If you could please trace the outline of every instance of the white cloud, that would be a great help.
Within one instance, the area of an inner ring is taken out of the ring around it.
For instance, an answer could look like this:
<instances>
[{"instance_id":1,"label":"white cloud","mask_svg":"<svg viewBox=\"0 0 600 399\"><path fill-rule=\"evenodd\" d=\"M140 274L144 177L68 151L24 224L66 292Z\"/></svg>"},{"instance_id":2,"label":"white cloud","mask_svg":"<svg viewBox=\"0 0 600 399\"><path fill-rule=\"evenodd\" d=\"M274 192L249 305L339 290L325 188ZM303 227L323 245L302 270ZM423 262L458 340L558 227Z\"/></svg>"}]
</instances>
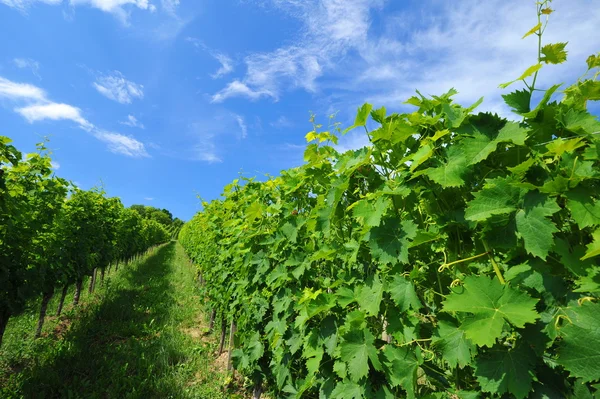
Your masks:
<instances>
[{"instance_id":1,"label":"white cloud","mask_svg":"<svg viewBox=\"0 0 600 399\"><path fill-rule=\"evenodd\" d=\"M148 201L152 201L155 199L152 197L145 197L144 200Z\"/></svg>"},{"instance_id":2,"label":"white cloud","mask_svg":"<svg viewBox=\"0 0 600 399\"><path fill-rule=\"evenodd\" d=\"M3 4L13 8L15 8L23 12L34 3L38 2L47 4L52 5L57 5L63 2L61 0L0 0L0 4Z\"/></svg>"},{"instance_id":3,"label":"white cloud","mask_svg":"<svg viewBox=\"0 0 600 399\"><path fill-rule=\"evenodd\" d=\"M55 170L61 169L60 168L61 164L55 161L51 161L51 168Z\"/></svg>"},{"instance_id":4,"label":"white cloud","mask_svg":"<svg viewBox=\"0 0 600 399\"><path fill-rule=\"evenodd\" d=\"M117 18L127 26L130 14L130 8L136 8L152 12L156 11L156 7L147 0L60 0L0 0L1 3L18 10L22 12L26 12L28 8L37 3L42 3L50 5L58 5L66 3L72 6L86 5L114 15ZM163 3L178 3L178 0L163 0Z\"/></svg>"},{"instance_id":5,"label":"white cloud","mask_svg":"<svg viewBox=\"0 0 600 399\"><path fill-rule=\"evenodd\" d=\"M0 97L7 98L13 100L21 100L42 101L46 101L46 93L41 89L31 84L17 83L4 78L0 76Z\"/></svg>"},{"instance_id":6,"label":"white cloud","mask_svg":"<svg viewBox=\"0 0 600 399\"><path fill-rule=\"evenodd\" d=\"M114 71L112 74L101 76L97 78L93 85L99 93L110 99L118 102L122 104L130 104L133 99L142 99L144 95L143 90L143 86L128 80L124 77L122 73L118 71Z\"/></svg>"},{"instance_id":7,"label":"white cloud","mask_svg":"<svg viewBox=\"0 0 600 399\"><path fill-rule=\"evenodd\" d=\"M142 157L147 157L149 156L145 149L144 144L132 137L123 135L118 133L109 132L100 130L97 130L92 133L96 138L106 143L111 152L137 158Z\"/></svg>"},{"instance_id":8,"label":"white cloud","mask_svg":"<svg viewBox=\"0 0 600 399\"><path fill-rule=\"evenodd\" d=\"M243 117L239 115L234 115L235 118L237 123L240 128L241 132L241 138L246 138L247 136L247 126Z\"/></svg>"},{"instance_id":9,"label":"white cloud","mask_svg":"<svg viewBox=\"0 0 600 399\"><path fill-rule=\"evenodd\" d=\"M361 54L368 64L367 68L357 74L360 78L351 83L351 90L366 91L359 87L369 87L366 100L381 104L399 103L404 101L418 89L425 94L439 94L453 87L458 90L457 100L469 104L484 96L486 100L481 108L506 115L510 113L499 95L511 91L499 89L498 84L515 78L536 61L537 42L534 36L521 41L521 36L535 24L535 4L531 2L495 0L484 2L470 0L451 4L427 2L420 11L421 26L415 26L416 14L400 14L405 38L401 39L401 34L388 33L395 39L383 44L379 42L375 46L360 48ZM590 0L574 0L553 2L556 12L550 16L550 22L544 36L544 43L568 41L569 60L566 65L544 66L538 80L538 87L547 87L553 83L573 81L585 70L584 58L600 49L600 36L592 34L600 24L600 8L591 6Z\"/></svg>"},{"instance_id":10,"label":"white cloud","mask_svg":"<svg viewBox=\"0 0 600 399\"><path fill-rule=\"evenodd\" d=\"M277 99L282 89L295 88L299 87L314 93L317 89L316 80L327 71L335 69L336 65L335 59L343 56L351 49L357 47L366 40L370 21L370 8L382 6L383 1L359 0L309 0L305 1L287 0L272 0L271 4L300 19L304 24L304 30L298 42L269 52L249 54L245 60L247 71L244 79L233 81L225 88L213 96L213 102L219 102L231 97L244 96L254 100L267 95ZM259 95L251 93L264 93Z\"/></svg>"},{"instance_id":11,"label":"white cloud","mask_svg":"<svg viewBox=\"0 0 600 399\"><path fill-rule=\"evenodd\" d=\"M172 15L176 15L177 9L180 4L180 0L161 0L161 3L163 10Z\"/></svg>"},{"instance_id":12,"label":"white cloud","mask_svg":"<svg viewBox=\"0 0 600 399\"><path fill-rule=\"evenodd\" d=\"M498 84L515 78L536 61L536 47L535 36L520 41L522 35L536 23L534 1L504 0L445 2L425 0L401 11L380 10L392 1L346 0L253 0L258 3L279 9L303 22L303 28L291 43L268 52L252 53L244 59L247 69L245 75L234 80L213 96L213 102L221 102L234 97L243 97L253 100L270 97L276 100L285 92L296 88L318 93L322 88L333 94L322 99L326 107L346 112L357 107L357 98L396 109L418 89L425 94L441 94L454 86L459 92L458 101L469 104L484 96L486 100L481 108L507 115L508 111L499 95L509 92L498 88ZM544 43L568 41L569 60L566 65L544 66L537 81L542 88L557 82L572 82L585 71L585 58L600 49L600 35L595 34L600 23L600 8L591 0L556 0L551 7L557 11L550 16L550 23L544 37ZM377 18L376 30L371 27L371 20Z\"/></svg>"},{"instance_id":13,"label":"white cloud","mask_svg":"<svg viewBox=\"0 0 600 399\"><path fill-rule=\"evenodd\" d=\"M210 76L215 79L216 79L226 75L234 71L233 63L232 59L226 55L221 53L216 53L212 55L220 62L221 66L215 73Z\"/></svg>"},{"instance_id":14,"label":"white cloud","mask_svg":"<svg viewBox=\"0 0 600 399\"><path fill-rule=\"evenodd\" d=\"M221 66L215 73L210 75L213 79L217 79L222 77L234 71L233 60L228 56L220 52L214 50L210 48L200 40L196 38L191 37L187 37L186 40L194 45L198 49L207 52L221 64Z\"/></svg>"},{"instance_id":15,"label":"white cloud","mask_svg":"<svg viewBox=\"0 0 600 399\"><path fill-rule=\"evenodd\" d=\"M141 129L145 129L145 126L139 121L138 121L136 117L132 115L128 115L128 117L127 121L124 121L120 122L121 124L132 127L136 127Z\"/></svg>"},{"instance_id":16,"label":"white cloud","mask_svg":"<svg viewBox=\"0 0 600 399\"><path fill-rule=\"evenodd\" d=\"M46 120L70 120L77 123L86 130L92 129L93 125L84 118L82 117L80 109L64 103L58 103L50 102L48 103L36 104L25 106L26 107L15 108L15 111L23 116L30 123Z\"/></svg>"},{"instance_id":17,"label":"white cloud","mask_svg":"<svg viewBox=\"0 0 600 399\"><path fill-rule=\"evenodd\" d=\"M126 7L136 7L142 10L147 10L153 13L153 7L148 0L68 0L72 6L81 5L86 5L114 15L118 19L125 25L129 24L130 11Z\"/></svg>"},{"instance_id":18,"label":"white cloud","mask_svg":"<svg viewBox=\"0 0 600 399\"><path fill-rule=\"evenodd\" d=\"M276 98L276 95L268 90L261 89L257 90L252 89L242 82L236 80L226 85L228 86L217 93L212 97L212 103L219 103L224 101L229 98L234 97L246 97L252 100L257 100L262 97L271 97Z\"/></svg>"},{"instance_id":19,"label":"white cloud","mask_svg":"<svg viewBox=\"0 0 600 399\"><path fill-rule=\"evenodd\" d=\"M117 133L107 132L97 127L82 116L81 109L71 105L63 103L59 103L51 101L43 90L33 85L14 82L0 76L0 96L19 104L14 111L24 117L29 123L33 123L48 120L58 121L59 120L69 120L76 123L80 128L92 134L93 136L107 144L109 149L113 152L133 157L148 157L144 144L130 136L125 136Z\"/></svg>"},{"instance_id":20,"label":"white cloud","mask_svg":"<svg viewBox=\"0 0 600 399\"><path fill-rule=\"evenodd\" d=\"M33 74L39 79L41 80L41 77L39 73L40 65L37 61L30 59L19 58L15 58L13 61L16 66L21 69L30 69Z\"/></svg>"}]
</instances>

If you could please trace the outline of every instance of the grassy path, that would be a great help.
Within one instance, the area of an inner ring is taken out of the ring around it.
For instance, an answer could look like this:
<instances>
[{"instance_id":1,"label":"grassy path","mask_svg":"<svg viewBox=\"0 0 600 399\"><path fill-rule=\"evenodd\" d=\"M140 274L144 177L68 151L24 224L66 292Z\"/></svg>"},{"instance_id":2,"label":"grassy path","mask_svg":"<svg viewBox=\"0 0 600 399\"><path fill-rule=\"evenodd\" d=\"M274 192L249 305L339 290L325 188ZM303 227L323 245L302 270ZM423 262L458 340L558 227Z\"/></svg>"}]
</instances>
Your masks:
<instances>
[{"instance_id":1,"label":"grassy path","mask_svg":"<svg viewBox=\"0 0 600 399\"><path fill-rule=\"evenodd\" d=\"M4 345L0 354L0 398L53 398L231 398L237 395L222 392L226 376L215 367L212 340L203 339L199 326L203 317L201 301L194 285L194 273L179 245L171 242L146 259L109 276L103 287L91 296L87 294L80 309L68 309L63 317L50 319L45 327L43 337L35 342L31 339L37 315L34 308L9 323ZM54 300L49 309L49 314L53 314L56 304Z\"/></svg>"}]
</instances>

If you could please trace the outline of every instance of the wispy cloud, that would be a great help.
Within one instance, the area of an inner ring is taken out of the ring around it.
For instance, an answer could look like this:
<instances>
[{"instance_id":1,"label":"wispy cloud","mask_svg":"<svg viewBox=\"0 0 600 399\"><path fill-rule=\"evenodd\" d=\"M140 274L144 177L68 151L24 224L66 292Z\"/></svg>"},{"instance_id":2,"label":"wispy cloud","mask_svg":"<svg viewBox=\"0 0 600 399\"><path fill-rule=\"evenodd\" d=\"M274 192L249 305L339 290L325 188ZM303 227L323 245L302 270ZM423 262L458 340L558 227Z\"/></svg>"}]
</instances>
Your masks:
<instances>
[{"instance_id":1,"label":"wispy cloud","mask_svg":"<svg viewBox=\"0 0 600 399\"><path fill-rule=\"evenodd\" d=\"M61 166L59 162L55 161L51 161L51 165L52 169L56 170L60 169Z\"/></svg>"},{"instance_id":2,"label":"wispy cloud","mask_svg":"<svg viewBox=\"0 0 600 399\"><path fill-rule=\"evenodd\" d=\"M227 55L221 52L212 49L208 47L205 43L200 40L192 37L188 37L185 39L198 49L207 52L221 64L220 68L213 74L209 75L214 79L217 79L229 74L234 71L234 64L232 59Z\"/></svg>"},{"instance_id":3,"label":"wispy cloud","mask_svg":"<svg viewBox=\"0 0 600 399\"><path fill-rule=\"evenodd\" d=\"M128 80L124 77L122 73L118 71L114 71L113 73L99 76L93 84L97 91L106 97L122 104L130 104L135 99L141 99L144 97L143 86Z\"/></svg>"},{"instance_id":4,"label":"wispy cloud","mask_svg":"<svg viewBox=\"0 0 600 399\"><path fill-rule=\"evenodd\" d=\"M0 76L0 96L18 105L13 109L30 123L35 123L50 120L54 121L67 120L76 123L78 127L88 132L98 139L106 143L110 151L132 157L145 157L149 156L143 143L130 136L105 131L93 124L84 117L80 108L64 103L60 103L50 100L45 91L38 87L30 84L14 82Z\"/></svg>"},{"instance_id":5,"label":"wispy cloud","mask_svg":"<svg viewBox=\"0 0 600 399\"><path fill-rule=\"evenodd\" d=\"M43 3L51 5L57 5L62 3L62 0L0 0L0 4L4 4L5 5L19 10L25 12L32 4L37 3Z\"/></svg>"},{"instance_id":6,"label":"wispy cloud","mask_svg":"<svg viewBox=\"0 0 600 399\"><path fill-rule=\"evenodd\" d=\"M213 96L213 102L220 102L232 97L243 96L255 100L266 95L277 100L282 89L301 88L314 93L317 89L316 81L325 71L334 69L336 64L333 60L344 55L351 49L358 46L366 40L370 21L370 8L382 6L383 1L357 0L309 0L305 1L285 0L273 0L269 3L304 22L304 29L298 42L269 52L249 54L245 60L247 71L243 79L234 81Z\"/></svg>"},{"instance_id":7,"label":"wispy cloud","mask_svg":"<svg viewBox=\"0 0 600 399\"><path fill-rule=\"evenodd\" d=\"M244 119L242 116L235 114L234 117L241 131L241 137L242 139L247 137L248 129Z\"/></svg>"},{"instance_id":8,"label":"wispy cloud","mask_svg":"<svg viewBox=\"0 0 600 399\"><path fill-rule=\"evenodd\" d=\"M137 158L149 156L145 149L144 144L132 137L123 135L118 133L109 132L101 130L94 130L93 135L98 139L106 143L111 152Z\"/></svg>"},{"instance_id":9,"label":"wispy cloud","mask_svg":"<svg viewBox=\"0 0 600 399\"><path fill-rule=\"evenodd\" d=\"M37 78L41 80L41 75L39 74L40 66L39 62L36 61L31 59L21 58L16 58L12 60L16 66L21 69L29 69Z\"/></svg>"},{"instance_id":10,"label":"wispy cloud","mask_svg":"<svg viewBox=\"0 0 600 399\"><path fill-rule=\"evenodd\" d=\"M209 163L220 163L223 161L218 154L214 140L215 135L205 131L203 125L198 123L195 123L190 126L196 133L196 143L193 148L193 159Z\"/></svg>"},{"instance_id":11,"label":"wispy cloud","mask_svg":"<svg viewBox=\"0 0 600 399\"><path fill-rule=\"evenodd\" d=\"M172 15L176 15L177 11L178 8L180 4L180 0L161 0L161 3L163 10Z\"/></svg>"},{"instance_id":12,"label":"wispy cloud","mask_svg":"<svg viewBox=\"0 0 600 399\"><path fill-rule=\"evenodd\" d=\"M223 89L214 95L212 97L211 103L220 103L231 97L245 97L251 100L257 100L263 97L271 97L276 98L276 94L268 90L262 89L255 90L251 88L246 84L239 81L235 80L230 83Z\"/></svg>"},{"instance_id":13,"label":"wispy cloud","mask_svg":"<svg viewBox=\"0 0 600 399\"><path fill-rule=\"evenodd\" d=\"M499 95L506 92L497 88L499 83L513 79L535 62L536 45L534 37L521 41L520 36L535 24L535 5L533 1L507 0L444 2L424 0L415 7L407 7L397 12L382 9L392 1L348 0L253 0L258 4L279 10L301 21L304 25L291 43L267 52L250 53L244 60L246 71L243 77L234 79L213 95L212 101L218 103L237 96L253 100L268 98L277 100L287 91L299 89L318 94L325 107L348 112L364 100L397 108L418 89L427 94L439 94L453 87L459 91L458 100L469 104L483 95L486 99L483 109L504 113L508 112ZM554 13L544 38L545 42L568 41L569 61L567 65L545 66L538 81L542 87L557 81L572 81L584 71L586 57L600 49L600 35L595 34L600 23L600 10L592 0L572 0L553 2ZM376 28L371 27L376 17Z\"/></svg>"},{"instance_id":14,"label":"wispy cloud","mask_svg":"<svg viewBox=\"0 0 600 399\"><path fill-rule=\"evenodd\" d=\"M132 115L128 115L128 117L126 121L124 121L120 122L120 124L136 128L145 129L145 127L136 117Z\"/></svg>"},{"instance_id":15,"label":"wispy cloud","mask_svg":"<svg viewBox=\"0 0 600 399\"><path fill-rule=\"evenodd\" d=\"M1 3L25 13L30 7L36 3L41 3L49 5L59 5L66 3L73 7L81 5L86 5L114 15L118 19L124 24L128 26L131 8L135 8L152 12L156 11L156 7L147 0L63 0L0 0ZM178 3L178 0L170 0L172 1L163 0L163 3Z\"/></svg>"},{"instance_id":16,"label":"wispy cloud","mask_svg":"<svg viewBox=\"0 0 600 399\"><path fill-rule=\"evenodd\" d=\"M286 117L282 115L277 120L270 123L271 126L277 129L279 129L288 128L293 126L292 122Z\"/></svg>"},{"instance_id":17,"label":"wispy cloud","mask_svg":"<svg viewBox=\"0 0 600 399\"><path fill-rule=\"evenodd\" d=\"M155 199L152 197L145 197L144 200L148 201L152 201Z\"/></svg>"},{"instance_id":18,"label":"wispy cloud","mask_svg":"<svg viewBox=\"0 0 600 399\"><path fill-rule=\"evenodd\" d=\"M216 53L212 56L218 60L221 66L215 73L210 76L215 79L216 79L224 76L234 71L233 62L231 58L224 54L220 53Z\"/></svg>"}]
</instances>

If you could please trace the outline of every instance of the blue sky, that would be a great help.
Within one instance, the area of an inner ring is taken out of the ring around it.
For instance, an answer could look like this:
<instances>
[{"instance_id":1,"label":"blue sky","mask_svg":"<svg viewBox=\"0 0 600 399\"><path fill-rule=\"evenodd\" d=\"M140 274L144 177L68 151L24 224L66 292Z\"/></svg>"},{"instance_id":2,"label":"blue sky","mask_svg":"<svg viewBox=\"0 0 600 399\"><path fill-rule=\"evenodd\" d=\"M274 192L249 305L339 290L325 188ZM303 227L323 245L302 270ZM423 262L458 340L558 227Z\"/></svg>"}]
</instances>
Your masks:
<instances>
[{"instance_id":1,"label":"blue sky","mask_svg":"<svg viewBox=\"0 0 600 399\"><path fill-rule=\"evenodd\" d=\"M207 200L218 197L223 187L242 172L248 176L271 174L301 164L305 135L310 129L309 110L324 124L329 114L337 113L337 121L350 125L357 107L366 101L396 111L408 110L401 104L418 89L427 94L441 94L454 86L459 92L457 99L468 106L482 96L486 99L480 109L511 115L501 101L499 83L513 79L535 61L536 39L519 40L535 23L534 1L519 0L459 1L427 0L218 0L0 0L0 48L0 134L11 137L22 151L31 152L43 137L49 136L57 173L86 189L103 183L109 195L121 197L126 205L141 203L171 210L175 215L188 220L199 208L198 194ZM573 81L585 71L585 58L600 51L600 8L595 0L556 0L546 42L568 41L569 60L566 65L543 67L541 85ZM367 138L360 132L347 135L340 142L341 149L363 146Z\"/></svg>"}]
</instances>

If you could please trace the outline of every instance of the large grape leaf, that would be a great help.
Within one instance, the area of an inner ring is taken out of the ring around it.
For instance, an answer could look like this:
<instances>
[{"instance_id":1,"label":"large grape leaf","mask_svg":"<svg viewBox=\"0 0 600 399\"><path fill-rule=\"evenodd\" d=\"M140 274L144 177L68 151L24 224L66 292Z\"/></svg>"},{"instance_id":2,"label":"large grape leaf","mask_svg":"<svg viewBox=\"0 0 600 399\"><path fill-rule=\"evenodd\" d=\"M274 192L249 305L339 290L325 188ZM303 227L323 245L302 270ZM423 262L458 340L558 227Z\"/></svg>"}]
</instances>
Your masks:
<instances>
[{"instance_id":1,"label":"large grape leaf","mask_svg":"<svg viewBox=\"0 0 600 399\"><path fill-rule=\"evenodd\" d=\"M388 263L395 264L399 262L408 263L408 250L411 240L415 238L417 233L417 226L410 220L405 220L401 222L396 218L388 219L381 225L372 229L369 236L369 244L373 258L384 264Z\"/></svg>"},{"instance_id":2,"label":"large grape leaf","mask_svg":"<svg viewBox=\"0 0 600 399\"><path fill-rule=\"evenodd\" d=\"M567 58L567 52L565 49L568 43L557 43L544 45L541 50L541 53L544 55L539 59L545 63L558 64L565 62Z\"/></svg>"},{"instance_id":3,"label":"large grape leaf","mask_svg":"<svg viewBox=\"0 0 600 399\"><path fill-rule=\"evenodd\" d=\"M502 346L498 346L477 357L474 363L475 375L481 387L482 391L494 394L499 394L510 393L518 399L523 399L528 395L532 387L532 368L535 363L535 357L532 351L524 345L520 345L513 349L508 349Z\"/></svg>"},{"instance_id":4,"label":"large grape leaf","mask_svg":"<svg viewBox=\"0 0 600 399\"><path fill-rule=\"evenodd\" d=\"M382 196L375 201L366 198L361 200L354 204L352 208L354 217L356 218L367 226L376 227L380 225L381 219L386 210L391 206L391 201L388 197Z\"/></svg>"},{"instance_id":5,"label":"large grape leaf","mask_svg":"<svg viewBox=\"0 0 600 399\"><path fill-rule=\"evenodd\" d=\"M407 311L411 306L415 310L421 309L422 305L412 283L402 276L394 275L388 285L388 291L392 299L400 309L403 312Z\"/></svg>"},{"instance_id":6,"label":"large grape leaf","mask_svg":"<svg viewBox=\"0 0 600 399\"><path fill-rule=\"evenodd\" d=\"M331 399L360 399L364 398L365 389L364 385L360 385L350 381L344 381L337 384L335 388L331 393Z\"/></svg>"},{"instance_id":7,"label":"large grape leaf","mask_svg":"<svg viewBox=\"0 0 600 399\"><path fill-rule=\"evenodd\" d=\"M496 127L491 123L482 127L478 125L471 125L466 127L465 132L469 136L462 140L458 146L464 156L467 160L469 165L474 165L484 160L497 149L498 144L503 143L511 142L518 145L524 145L527 138L527 130L521 127L518 123L512 122L507 122L500 130L494 129Z\"/></svg>"},{"instance_id":8,"label":"large grape leaf","mask_svg":"<svg viewBox=\"0 0 600 399\"><path fill-rule=\"evenodd\" d=\"M380 370L381 368L376 347L374 345L374 337L368 329L361 330L353 330L344 336L343 340L340 344L340 359L348 364L348 372L352 381L357 382L368 374L369 370L369 359L375 369Z\"/></svg>"},{"instance_id":9,"label":"large grape leaf","mask_svg":"<svg viewBox=\"0 0 600 399\"><path fill-rule=\"evenodd\" d=\"M361 308L364 309L369 316L376 316L379 314L379 310L385 288L385 285L381 281L378 275L375 275L368 278L366 284L358 287L357 301Z\"/></svg>"},{"instance_id":10,"label":"large grape leaf","mask_svg":"<svg viewBox=\"0 0 600 399\"><path fill-rule=\"evenodd\" d=\"M473 194L475 198L467 204L467 208L465 214L465 219L473 221L484 221L495 215L507 214L515 211L522 197L524 190L513 185L513 180L509 178L496 178L494 179L487 179L483 189Z\"/></svg>"},{"instance_id":11,"label":"large grape leaf","mask_svg":"<svg viewBox=\"0 0 600 399\"><path fill-rule=\"evenodd\" d=\"M517 230L524 240L524 245L527 252L545 260L553 244L553 234L559 230L555 225L548 217L561 210L555 199L535 192L531 192L526 195L524 203L524 209L519 210L516 215Z\"/></svg>"},{"instance_id":12,"label":"large grape leaf","mask_svg":"<svg viewBox=\"0 0 600 399\"><path fill-rule=\"evenodd\" d=\"M502 333L503 327L507 321L516 327L522 328L527 323L533 323L539 316L534 307L538 300L531 297L527 294L507 285L503 285L496 279L491 279L486 276L469 276L464 279L463 286L451 293L443 303L443 310L449 312L460 312L472 314L459 326L466 333L466 337L479 346L486 346L491 347Z\"/></svg>"},{"instance_id":13,"label":"large grape leaf","mask_svg":"<svg viewBox=\"0 0 600 399\"><path fill-rule=\"evenodd\" d=\"M559 344L558 355L556 362L564 367L574 376L580 378L586 382L600 379L600 304L596 303L586 302L581 306L575 305L567 310L568 319L563 321L567 324L558 331L562 339Z\"/></svg>"},{"instance_id":14,"label":"large grape leaf","mask_svg":"<svg viewBox=\"0 0 600 399\"><path fill-rule=\"evenodd\" d=\"M464 367L471 362L472 355L477 350L474 344L466 337L466 333L451 322L442 320L438 324L436 331L432 338L432 342L435 348L441 352L443 359L447 362L450 367L454 368L457 366Z\"/></svg>"},{"instance_id":15,"label":"large grape leaf","mask_svg":"<svg viewBox=\"0 0 600 399\"><path fill-rule=\"evenodd\" d=\"M401 386L406 392L406 398L410 399L414 399L416 394L417 372L419 367L422 363L422 359L418 357L416 352L407 347L395 347L391 345L386 345L383 351L384 359L384 371L387 377L388 382L392 387Z\"/></svg>"},{"instance_id":16,"label":"large grape leaf","mask_svg":"<svg viewBox=\"0 0 600 399\"><path fill-rule=\"evenodd\" d=\"M600 224L600 201L596 201L587 193L583 189L569 192L567 196L568 200L567 205L573 218L578 225L580 229Z\"/></svg>"},{"instance_id":17,"label":"large grape leaf","mask_svg":"<svg viewBox=\"0 0 600 399\"><path fill-rule=\"evenodd\" d=\"M516 91L502 96L504 99L506 104L512 108L514 112L518 114L530 112L531 93L526 90L516 90Z\"/></svg>"},{"instance_id":18,"label":"large grape leaf","mask_svg":"<svg viewBox=\"0 0 600 399\"><path fill-rule=\"evenodd\" d=\"M423 173L436 183L440 184L443 188L452 187L461 187L464 183L463 175L468 171L468 163L466 158L462 152L456 147L451 147L448 152L448 159L445 163L438 167L433 168L429 168L423 171Z\"/></svg>"}]
</instances>

